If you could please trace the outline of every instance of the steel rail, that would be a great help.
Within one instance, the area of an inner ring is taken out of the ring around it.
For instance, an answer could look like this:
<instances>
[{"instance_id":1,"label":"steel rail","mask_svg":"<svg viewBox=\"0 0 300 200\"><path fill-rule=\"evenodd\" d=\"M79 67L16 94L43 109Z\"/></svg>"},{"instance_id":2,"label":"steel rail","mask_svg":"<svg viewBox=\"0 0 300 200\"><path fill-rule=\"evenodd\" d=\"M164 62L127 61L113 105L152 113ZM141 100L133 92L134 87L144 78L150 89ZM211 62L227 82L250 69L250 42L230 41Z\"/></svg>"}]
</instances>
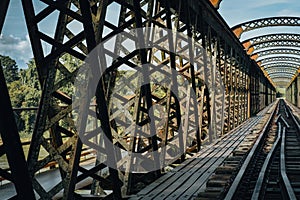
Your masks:
<instances>
[{"instance_id":1,"label":"steel rail","mask_svg":"<svg viewBox=\"0 0 300 200\"><path fill-rule=\"evenodd\" d=\"M297 199L294 191L292 187L289 179L286 173L285 156L285 133L286 129L287 128L283 127L282 139L281 143L280 156L280 170L281 178L283 181L285 189L288 195L289 199L294 200L296 200Z\"/></svg>"},{"instance_id":2,"label":"steel rail","mask_svg":"<svg viewBox=\"0 0 300 200\"><path fill-rule=\"evenodd\" d=\"M229 189L224 199L225 200L231 200L233 197L239 185L239 184L243 177L248 167L248 166L252 159L254 155L254 154L260 145L260 144L262 141L263 136L266 134L267 130L267 129L270 125L278 106L279 106L279 102L278 101L275 110L274 108L267 122L256 141L248 155L245 160L242 166L234 180Z\"/></svg>"},{"instance_id":3,"label":"steel rail","mask_svg":"<svg viewBox=\"0 0 300 200\"><path fill-rule=\"evenodd\" d=\"M272 157L274 156L275 152L276 149L280 142L281 138L281 124L282 123L278 122L278 133L277 138L267 156L262 167L258 178L252 195L251 200L255 200L259 199L261 191L262 191L263 184L266 174L267 169L269 166L271 162L270 162ZM282 146L282 141L281 144Z\"/></svg>"}]
</instances>

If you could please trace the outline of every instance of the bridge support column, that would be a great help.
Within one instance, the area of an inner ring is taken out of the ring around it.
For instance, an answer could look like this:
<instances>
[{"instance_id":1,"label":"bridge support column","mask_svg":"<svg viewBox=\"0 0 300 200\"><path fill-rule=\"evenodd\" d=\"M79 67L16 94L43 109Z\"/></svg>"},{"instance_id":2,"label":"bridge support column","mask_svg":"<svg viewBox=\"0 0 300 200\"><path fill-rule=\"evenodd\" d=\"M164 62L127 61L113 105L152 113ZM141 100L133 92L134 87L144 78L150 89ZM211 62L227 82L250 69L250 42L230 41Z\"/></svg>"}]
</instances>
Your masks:
<instances>
[{"instance_id":1,"label":"bridge support column","mask_svg":"<svg viewBox=\"0 0 300 200\"><path fill-rule=\"evenodd\" d=\"M5 153L7 157L8 162L11 173L6 172L6 171L1 169L1 176L8 180L13 181L17 194L17 199L36 199L34 194L30 176L29 177L28 169L19 135L12 108L10 99L3 72L0 65L0 89L1 93L0 104L0 133L3 143L0 147L3 147L0 152L1 156Z\"/></svg>"}]
</instances>

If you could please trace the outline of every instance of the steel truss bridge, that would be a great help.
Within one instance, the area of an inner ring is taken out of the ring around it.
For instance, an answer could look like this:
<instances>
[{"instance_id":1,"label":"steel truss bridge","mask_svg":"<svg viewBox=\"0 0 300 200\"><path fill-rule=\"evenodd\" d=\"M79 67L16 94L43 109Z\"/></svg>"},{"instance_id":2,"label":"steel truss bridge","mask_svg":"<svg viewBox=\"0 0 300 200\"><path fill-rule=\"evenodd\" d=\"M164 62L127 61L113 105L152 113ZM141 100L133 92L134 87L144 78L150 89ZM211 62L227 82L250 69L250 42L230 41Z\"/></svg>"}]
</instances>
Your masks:
<instances>
[{"instance_id":1,"label":"steel truss bridge","mask_svg":"<svg viewBox=\"0 0 300 200\"><path fill-rule=\"evenodd\" d=\"M24 157L22 146L16 125L4 76L0 73L0 89L2 95L0 99L0 131L3 144L0 147L0 156L6 155L9 169L0 169L0 177L13 182L18 199L35 199L36 194L42 199L60 198L67 199L84 198L80 190L88 190L91 197L125 198L136 192L140 184L147 185L147 181L153 181L165 173L166 166L183 161L187 155L198 151L204 146L222 137L274 101L277 87L287 88L287 99L300 107L299 92L299 35L283 33L258 36L242 41L238 38L245 32L271 26L299 26L300 17L276 17L249 21L230 28L218 12L220 1L170 0L63 0L59 1L49 0L22 0L22 5L42 92L28 155ZM87 85L94 84L91 91L83 89L80 103L63 91L64 87L78 87L78 74L82 69L96 64L100 65L95 74L87 79ZM49 189L45 189L42 183L37 180L37 172L54 162L59 172L60 181ZM99 148L91 167L87 169L81 163L80 158L86 145L90 144L88 139L98 140ZM61 57L68 55L83 62L91 58L97 61L90 64L77 66L71 70ZM2 0L0 4L0 33L3 26L10 1ZM161 125L151 124L151 117L157 112L153 106L157 106L165 112ZM170 144L177 147L182 153L172 155ZM88 131L88 121L94 121L96 127L94 131ZM160 84L151 83L152 74L157 74ZM80 183L91 179L88 185L82 188L75 187ZM49 23L49 18L55 22L48 25L47 30L43 30L41 23ZM125 95L118 93L123 88L131 89L135 88ZM140 163L134 153L146 155ZM40 158L41 150L47 151L47 156ZM96 132L101 129L104 135L99 138ZM120 88L120 73L125 77ZM35 7L39 2L43 5L41 10ZM99 56L93 57L95 47ZM141 81L146 83L136 87ZM154 170L148 170L149 164Z\"/></svg>"}]
</instances>

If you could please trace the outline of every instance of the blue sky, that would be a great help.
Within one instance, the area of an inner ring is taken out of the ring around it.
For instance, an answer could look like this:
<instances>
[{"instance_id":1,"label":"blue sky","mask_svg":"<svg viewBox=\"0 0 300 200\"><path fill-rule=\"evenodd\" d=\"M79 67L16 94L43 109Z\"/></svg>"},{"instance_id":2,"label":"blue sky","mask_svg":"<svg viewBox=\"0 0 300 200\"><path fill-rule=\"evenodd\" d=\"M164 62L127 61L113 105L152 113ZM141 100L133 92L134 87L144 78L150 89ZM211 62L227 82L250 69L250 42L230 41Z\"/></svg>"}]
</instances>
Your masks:
<instances>
[{"instance_id":1,"label":"blue sky","mask_svg":"<svg viewBox=\"0 0 300 200\"><path fill-rule=\"evenodd\" d=\"M265 17L282 16L296 16L300 17L300 0L249 0L251 1L243 0L222 0L219 11L230 27L240 23L254 19ZM11 0L11 1L6 19L0 39L0 54L9 56L16 60L20 68L24 68L29 59L33 57L31 50L27 29L25 25L24 15L21 6L21 0ZM299 33L300 28L293 28L289 27L281 28L276 28L274 27L250 32L243 35L242 39L245 39L254 35L262 35L269 32L284 32L291 33L289 32ZM52 19L39 25L46 33L54 30L47 30L49 26L49 23L54 23ZM37 3L40 1L34 0L35 6L37 12L44 7L43 3Z\"/></svg>"},{"instance_id":2,"label":"blue sky","mask_svg":"<svg viewBox=\"0 0 300 200\"><path fill-rule=\"evenodd\" d=\"M250 1L244 0L222 0L220 6L219 12L223 17L230 27L248 21L256 19L268 17L283 16L289 16L300 17L300 0L248 0ZM260 35L277 32L284 33L299 33L300 27L272 27L268 28L259 29L243 34L241 39L243 40L247 38L255 36Z\"/></svg>"}]
</instances>

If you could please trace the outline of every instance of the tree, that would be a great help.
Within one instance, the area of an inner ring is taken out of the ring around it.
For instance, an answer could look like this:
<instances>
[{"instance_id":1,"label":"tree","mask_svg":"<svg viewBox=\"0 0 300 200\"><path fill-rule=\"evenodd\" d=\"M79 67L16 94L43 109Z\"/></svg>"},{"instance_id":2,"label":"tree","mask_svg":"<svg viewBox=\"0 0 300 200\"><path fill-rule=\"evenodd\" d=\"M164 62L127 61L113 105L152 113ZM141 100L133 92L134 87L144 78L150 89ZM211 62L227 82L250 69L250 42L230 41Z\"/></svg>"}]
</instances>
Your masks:
<instances>
[{"instance_id":1,"label":"tree","mask_svg":"<svg viewBox=\"0 0 300 200\"><path fill-rule=\"evenodd\" d=\"M7 83L10 83L19 79L18 68L18 67L15 60L12 59L8 56L6 56L0 55L0 59L1 65L3 68L4 75Z\"/></svg>"}]
</instances>

